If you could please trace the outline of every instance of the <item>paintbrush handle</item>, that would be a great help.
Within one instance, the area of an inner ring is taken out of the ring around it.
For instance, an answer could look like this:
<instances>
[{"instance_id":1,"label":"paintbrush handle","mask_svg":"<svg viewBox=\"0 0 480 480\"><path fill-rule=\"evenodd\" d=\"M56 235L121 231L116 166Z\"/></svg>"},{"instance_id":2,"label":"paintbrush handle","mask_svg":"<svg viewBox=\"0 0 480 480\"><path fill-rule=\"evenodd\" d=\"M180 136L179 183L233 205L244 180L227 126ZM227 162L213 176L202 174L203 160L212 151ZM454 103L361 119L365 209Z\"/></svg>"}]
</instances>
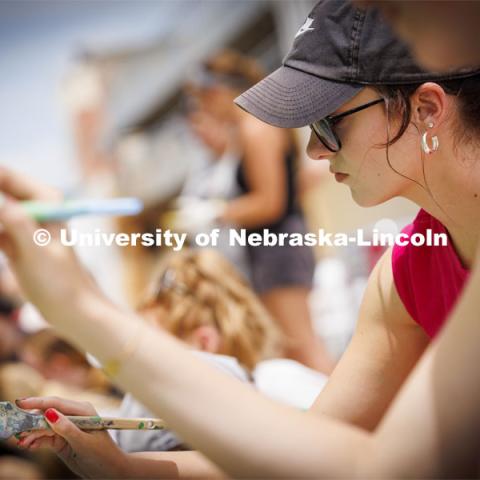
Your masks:
<instances>
[{"instance_id":1,"label":"paintbrush handle","mask_svg":"<svg viewBox=\"0 0 480 480\"><path fill-rule=\"evenodd\" d=\"M87 215L106 215L127 216L139 214L143 209L143 204L138 198L112 198L110 199L80 199L61 202L35 201L25 201L21 202L22 208L34 219L41 222L47 222L64 221L76 216Z\"/></svg>"},{"instance_id":2,"label":"paintbrush handle","mask_svg":"<svg viewBox=\"0 0 480 480\"><path fill-rule=\"evenodd\" d=\"M162 419L140 418L121 418L109 417L87 416L67 416L76 426L82 430L152 430L165 429L165 423Z\"/></svg>"}]
</instances>

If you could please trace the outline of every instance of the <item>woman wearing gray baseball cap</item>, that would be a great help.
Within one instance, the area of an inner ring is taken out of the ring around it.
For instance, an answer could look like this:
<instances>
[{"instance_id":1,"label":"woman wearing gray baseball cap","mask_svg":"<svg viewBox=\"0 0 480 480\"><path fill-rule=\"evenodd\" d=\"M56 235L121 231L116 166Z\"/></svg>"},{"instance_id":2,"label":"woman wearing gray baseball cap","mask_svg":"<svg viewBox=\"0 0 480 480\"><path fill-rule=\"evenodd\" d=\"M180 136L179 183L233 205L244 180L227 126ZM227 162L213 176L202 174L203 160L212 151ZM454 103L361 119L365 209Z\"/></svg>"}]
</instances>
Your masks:
<instances>
[{"instance_id":1,"label":"woman wearing gray baseball cap","mask_svg":"<svg viewBox=\"0 0 480 480\"><path fill-rule=\"evenodd\" d=\"M474 159L480 152L480 67L458 69L436 73L418 67L405 43L393 37L390 28L377 11L356 10L346 2L320 2L297 34L293 47L280 68L235 100L237 104L263 121L282 127L310 126L312 131L307 153L315 160L328 160L335 179L350 188L353 199L361 206L373 206L398 196L405 197L422 207L414 222L403 231L407 234L448 233L448 247L395 245L386 252L372 273L362 306L354 338L313 409L371 430L376 427L407 376L427 347L440 330L463 288L473 262L480 233L478 195L480 191L480 170Z\"/></svg>"},{"instance_id":2,"label":"woman wearing gray baseball cap","mask_svg":"<svg viewBox=\"0 0 480 480\"><path fill-rule=\"evenodd\" d=\"M283 67L236 100L244 108L267 122L286 127L311 125L310 156L329 160L337 179L349 187L357 203L368 206L402 194L423 208L407 232L418 234L429 229L446 232L451 240L446 248L396 247L382 258L370 278L355 337L315 406L308 412L298 412L272 402L199 363L167 336L131 322L132 315L121 311L104 298L70 252L54 240L47 248L34 247L30 239L37 225L11 200L0 207L0 222L5 230L3 240L25 292L58 331L98 357L105 366L115 365L115 380L163 418L187 443L201 452L222 471L190 452L154 460L123 455L104 436L82 433L57 411L50 421L51 431L28 438L27 445L50 445L73 467L90 476L194 475L207 477L224 472L234 477L391 477L464 476L478 474L480 385L476 369L479 361L478 290L480 286L480 259L474 260L478 242L480 173L478 161L478 71L463 70L436 75L418 69L405 49L373 11L364 12L342 2L319 2L300 30ZM57 408L66 413L83 413L82 407L54 399L29 399L20 403L25 408ZM3 189L16 197L36 192L10 174L4 174ZM453 310L453 306L463 288L465 294ZM469 265L475 265L465 288Z\"/></svg>"}]
</instances>

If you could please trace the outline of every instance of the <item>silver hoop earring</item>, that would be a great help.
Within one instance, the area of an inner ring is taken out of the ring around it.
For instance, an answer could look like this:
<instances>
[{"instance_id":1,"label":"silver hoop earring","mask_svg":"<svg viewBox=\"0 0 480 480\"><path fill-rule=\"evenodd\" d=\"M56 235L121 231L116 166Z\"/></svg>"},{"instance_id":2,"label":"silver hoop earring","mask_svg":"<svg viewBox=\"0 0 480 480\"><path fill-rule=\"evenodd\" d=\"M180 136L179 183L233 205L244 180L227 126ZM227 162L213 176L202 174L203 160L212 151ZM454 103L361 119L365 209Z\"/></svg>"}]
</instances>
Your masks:
<instances>
[{"instance_id":1,"label":"silver hoop earring","mask_svg":"<svg viewBox=\"0 0 480 480\"><path fill-rule=\"evenodd\" d=\"M429 155L437 151L439 147L439 141L437 136L433 136L432 139L432 144L431 148L428 144L427 135L428 137L428 132L424 132L421 139L421 145L424 152Z\"/></svg>"}]
</instances>

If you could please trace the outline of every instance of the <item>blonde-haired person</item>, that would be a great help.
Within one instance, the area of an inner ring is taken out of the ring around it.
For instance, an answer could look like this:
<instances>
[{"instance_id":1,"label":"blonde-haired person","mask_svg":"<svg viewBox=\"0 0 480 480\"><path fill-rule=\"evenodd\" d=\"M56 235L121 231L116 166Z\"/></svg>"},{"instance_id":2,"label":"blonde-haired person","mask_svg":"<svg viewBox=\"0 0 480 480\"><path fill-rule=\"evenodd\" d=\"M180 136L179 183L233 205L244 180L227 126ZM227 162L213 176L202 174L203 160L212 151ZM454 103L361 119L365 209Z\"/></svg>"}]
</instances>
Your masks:
<instances>
[{"instance_id":1,"label":"blonde-haired person","mask_svg":"<svg viewBox=\"0 0 480 480\"><path fill-rule=\"evenodd\" d=\"M140 313L177 337L201 350L235 357L244 368L251 371L259 361L276 355L281 336L271 317L243 277L238 273L231 263L213 249L194 250L186 249L170 255L161 262L143 302L138 309Z\"/></svg>"},{"instance_id":2,"label":"blonde-haired person","mask_svg":"<svg viewBox=\"0 0 480 480\"><path fill-rule=\"evenodd\" d=\"M160 261L148 289L137 310L147 321L185 342L200 358L221 371L243 382L251 382L254 368L260 361L274 357L277 353L281 335L271 317L244 279L224 257L214 250L207 249L195 250L185 249L168 255ZM125 452L169 451L184 448L182 440L168 430L150 432L122 431L112 432L116 442ZM134 418L155 416L131 395L127 394L123 401L119 416Z\"/></svg>"},{"instance_id":3,"label":"blonde-haired person","mask_svg":"<svg viewBox=\"0 0 480 480\"><path fill-rule=\"evenodd\" d=\"M264 70L255 59L232 50L221 50L203 62L200 70L188 86L188 93L196 100L198 111L212 117L226 128L230 138L223 144L224 148L235 152L240 159L235 180L238 196L227 201L223 209L213 208L216 220L223 224L246 229L248 233L262 232L267 229L275 235L296 233L301 234L306 233L305 221L299 204L296 178L298 150L293 131L276 128L259 121L236 107L233 101L242 91L260 81L265 75ZM320 339L314 333L308 303L308 297L312 287L315 260L312 249L307 246L246 246L252 283L254 289L289 341L284 346L284 355L324 373L330 373L333 368L334 362ZM211 132L196 130L207 146L210 142ZM196 212L188 215L191 223L195 223Z\"/></svg>"}]
</instances>

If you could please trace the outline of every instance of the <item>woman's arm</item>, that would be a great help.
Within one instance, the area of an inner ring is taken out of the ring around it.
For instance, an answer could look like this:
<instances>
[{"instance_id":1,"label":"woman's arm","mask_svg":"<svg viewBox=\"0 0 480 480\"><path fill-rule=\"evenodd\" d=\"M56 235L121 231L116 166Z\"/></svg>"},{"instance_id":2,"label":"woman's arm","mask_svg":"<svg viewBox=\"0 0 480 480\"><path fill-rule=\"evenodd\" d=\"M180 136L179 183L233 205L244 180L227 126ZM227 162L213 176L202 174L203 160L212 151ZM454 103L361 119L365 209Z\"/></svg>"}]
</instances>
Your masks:
<instances>
[{"instance_id":1,"label":"woman's arm","mask_svg":"<svg viewBox=\"0 0 480 480\"><path fill-rule=\"evenodd\" d=\"M128 471L126 478L156 478L160 469L166 470L164 474L165 478L194 479L221 479L226 478L225 474L214 464L201 454L195 451L174 451L170 452L148 452L132 453L127 455ZM163 469L166 464L173 465L177 476L165 475L173 469Z\"/></svg>"},{"instance_id":2,"label":"woman's arm","mask_svg":"<svg viewBox=\"0 0 480 480\"><path fill-rule=\"evenodd\" d=\"M26 293L53 325L70 340L93 353L104 363L116 358L137 337L135 353L124 363L117 378L119 385L133 392L140 401L163 418L186 442L203 453L227 473L236 477L325 477L373 474L382 468L382 476L395 476L400 467L405 474L418 476L419 464L427 466L420 474L437 475L458 460L458 449L452 448L452 440L465 447L463 456L472 463L472 452L478 453L478 442L480 389L477 372L480 325L477 318L480 281L480 266L476 265L467 292L444 332L406 384L399 399L390 410L378 433L374 435L336 420L279 405L261 396L248 387L215 371L194 358L176 340L146 325L139 338L135 317L115 307L89 282L72 253L54 242L49 247L36 247L31 240L36 226L15 203L9 202L0 209L0 220L7 232L2 241L8 245L12 264ZM444 406L447 398L457 399L450 413ZM462 392L461 402L457 401L458 391ZM382 464L375 459L383 453ZM405 436L406 431L416 434Z\"/></svg>"},{"instance_id":3,"label":"woman's arm","mask_svg":"<svg viewBox=\"0 0 480 480\"><path fill-rule=\"evenodd\" d=\"M393 280L391 261L391 248L384 253L371 273L361 306L356 330L348 348L337 365L326 386L319 395L312 408L313 412L329 416L358 426L372 432L378 424L403 383L427 347L430 340L421 327L409 316L398 295Z\"/></svg>"},{"instance_id":4,"label":"woman's arm","mask_svg":"<svg viewBox=\"0 0 480 480\"><path fill-rule=\"evenodd\" d=\"M464 474L472 471L472 463L478 460L480 422L478 410L480 391L477 372L480 325L478 321L478 293L480 286L480 270L478 266L463 300L437 344L429 348L428 353L405 387L376 435L371 435L341 422L281 406L261 397L250 389L195 362L169 338L163 339L148 335L141 344L141 348L120 375L119 382L140 393L147 406L162 413L175 430L192 445L199 449L228 473L236 477L313 476L351 476L357 474L373 474L380 471L382 476L441 475L445 473ZM156 378L153 384L145 383L144 378Z\"/></svg>"},{"instance_id":5,"label":"woman's arm","mask_svg":"<svg viewBox=\"0 0 480 480\"><path fill-rule=\"evenodd\" d=\"M285 157L288 147L286 131L268 125L251 117L242 119L239 129L240 140L243 156L242 161L243 167L250 191L230 201L222 215L221 220L228 223L246 228L254 228L273 223L281 217L286 207L286 176Z\"/></svg>"},{"instance_id":6,"label":"woman's arm","mask_svg":"<svg viewBox=\"0 0 480 480\"><path fill-rule=\"evenodd\" d=\"M479 319L480 305L480 252L477 252L477 258L469 280L462 296L435 344L430 347L402 389L381 423L375 436L375 458L365 459L365 467L370 471L379 472L377 476L382 477L382 471L395 478L416 477L440 477L457 478L478 477L480 464L480 382L478 371L480 356L480 323Z\"/></svg>"}]
</instances>

